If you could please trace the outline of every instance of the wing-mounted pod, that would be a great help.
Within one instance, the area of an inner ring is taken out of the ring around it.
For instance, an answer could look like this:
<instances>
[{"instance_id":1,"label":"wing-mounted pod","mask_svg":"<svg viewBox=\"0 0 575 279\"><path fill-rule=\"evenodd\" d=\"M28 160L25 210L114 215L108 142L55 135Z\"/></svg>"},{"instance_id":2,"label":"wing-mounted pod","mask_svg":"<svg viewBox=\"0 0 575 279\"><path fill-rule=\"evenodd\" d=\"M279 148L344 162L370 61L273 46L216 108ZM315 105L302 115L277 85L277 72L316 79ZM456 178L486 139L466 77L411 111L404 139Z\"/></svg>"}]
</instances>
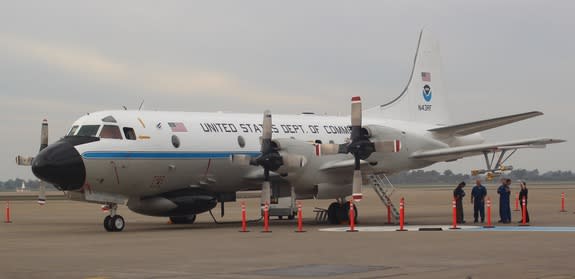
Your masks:
<instances>
[{"instance_id":1,"label":"wing-mounted pod","mask_svg":"<svg viewBox=\"0 0 575 279\"><path fill-rule=\"evenodd\" d=\"M361 99L358 95L351 98L351 131L350 142L345 144L320 144L316 145L316 156L324 155L345 154L349 153L353 155L355 160L355 165L353 177L353 192L352 196L354 200L358 201L362 199L362 175L360 167L360 162L370 157L372 153L376 152L380 153L399 152L401 148L401 144L399 140L374 140L370 139L370 134L369 130L362 126L362 108Z\"/></svg>"}]
</instances>

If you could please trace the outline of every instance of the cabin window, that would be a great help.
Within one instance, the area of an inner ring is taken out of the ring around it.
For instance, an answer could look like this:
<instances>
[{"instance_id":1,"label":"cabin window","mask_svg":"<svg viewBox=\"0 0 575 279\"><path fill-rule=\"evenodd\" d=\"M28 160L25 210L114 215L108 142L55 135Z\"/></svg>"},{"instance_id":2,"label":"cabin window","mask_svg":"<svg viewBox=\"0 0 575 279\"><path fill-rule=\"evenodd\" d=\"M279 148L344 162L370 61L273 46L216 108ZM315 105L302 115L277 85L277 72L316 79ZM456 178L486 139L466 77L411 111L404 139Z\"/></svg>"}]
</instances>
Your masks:
<instances>
[{"instance_id":1,"label":"cabin window","mask_svg":"<svg viewBox=\"0 0 575 279\"><path fill-rule=\"evenodd\" d=\"M245 139L240 135L239 137L238 135L237 142L238 140L238 145L242 148L244 148L246 144Z\"/></svg>"},{"instance_id":2,"label":"cabin window","mask_svg":"<svg viewBox=\"0 0 575 279\"><path fill-rule=\"evenodd\" d=\"M124 135L127 140L136 140L137 138L135 132L133 128L125 127L123 129Z\"/></svg>"},{"instance_id":3,"label":"cabin window","mask_svg":"<svg viewBox=\"0 0 575 279\"><path fill-rule=\"evenodd\" d=\"M74 125L70 130L67 135L68 136L73 136L76 132L77 131L79 126L78 125Z\"/></svg>"},{"instance_id":4,"label":"cabin window","mask_svg":"<svg viewBox=\"0 0 575 279\"><path fill-rule=\"evenodd\" d=\"M100 127L100 125L83 125L81 127L76 135L77 136L95 137Z\"/></svg>"},{"instance_id":5,"label":"cabin window","mask_svg":"<svg viewBox=\"0 0 575 279\"><path fill-rule=\"evenodd\" d=\"M100 133L100 138L117 139L122 139L122 136L119 127L114 125L104 125L101 132Z\"/></svg>"},{"instance_id":6,"label":"cabin window","mask_svg":"<svg viewBox=\"0 0 575 279\"><path fill-rule=\"evenodd\" d=\"M180 140L176 135L172 135L171 142L172 140L172 144L175 148L179 148L180 144Z\"/></svg>"}]
</instances>

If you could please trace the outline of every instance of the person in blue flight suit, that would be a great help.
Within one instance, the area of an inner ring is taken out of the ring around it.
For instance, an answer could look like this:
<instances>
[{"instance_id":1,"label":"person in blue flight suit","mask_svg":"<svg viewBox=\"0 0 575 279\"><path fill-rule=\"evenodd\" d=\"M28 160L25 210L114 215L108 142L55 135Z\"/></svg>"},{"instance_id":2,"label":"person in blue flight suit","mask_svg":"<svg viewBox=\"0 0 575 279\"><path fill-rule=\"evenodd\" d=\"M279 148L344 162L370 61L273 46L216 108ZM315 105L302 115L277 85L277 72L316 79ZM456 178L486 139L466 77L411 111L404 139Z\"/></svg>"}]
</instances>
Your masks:
<instances>
[{"instance_id":1,"label":"person in blue flight suit","mask_svg":"<svg viewBox=\"0 0 575 279\"><path fill-rule=\"evenodd\" d=\"M511 216L510 201L511 191L510 189L511 179L503 179L502 181L502 185L500 186L499 187L497 191L500 196L499 204L500 210L500 218L499 222L502 223L510 223L511 221Z\"/></svg>"},{"instance_id":2,"label":"person in blue flight suit","mask_svg":"<svg viewBox=\"0 0 575 279\"><path fill-rule=\"evenodd\" d=\"M529 214L527 208L528 188L527 190L526 182L521 180L519 181L521 189L519 193L519 200L521 205L521 209L523 210L523 208L522 203L524 197L525 200L525 207L526 223L529 223L530 221ZM519 223L522 223L523 219L520 220ZM523 212L522 211L522 216L523 216Z\"/></svg>"},{"instance_id":3,"label":"person in blue flight suit","mask_svg":"<svg viewBox=\"0 0 575 279\"><path fill-rule=\"evenodd\" d=\"M455 190L454 189L453 195L456 202L456 222L459 224L465 223L462 204L463 198L465 195L463 188L467 184L464 182L460 182L462 183L459 183Z\"/></svg>"},{"instance_id":4,"label":"person in blue flight suit","mask_svg":"<svg viewBox=\"0 0 575 279\"><path fill-rule=\"evenodd\" d=\"M487 196L487 192L486 187L481 184L481 180L477 178L476 183L476 184L472 189L471 198L471 202L474 206L474 223L478 223L479 214L481 218L481 223L484 223L485 217L485 197Z\"/></svg>"}]
</instances>

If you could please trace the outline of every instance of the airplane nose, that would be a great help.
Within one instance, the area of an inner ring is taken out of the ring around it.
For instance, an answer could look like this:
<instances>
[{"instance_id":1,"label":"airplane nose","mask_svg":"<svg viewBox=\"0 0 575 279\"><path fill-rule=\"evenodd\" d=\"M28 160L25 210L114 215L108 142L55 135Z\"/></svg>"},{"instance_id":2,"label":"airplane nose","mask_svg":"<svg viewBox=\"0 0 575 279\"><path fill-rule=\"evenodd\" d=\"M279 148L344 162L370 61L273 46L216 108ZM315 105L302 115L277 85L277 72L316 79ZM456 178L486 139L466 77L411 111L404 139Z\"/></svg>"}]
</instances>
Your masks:
<instances>
[{"instance_id":1,"label":"airplane nose","mask_svg":"<svg viewBox=\"0 0 575 279\"><path fill-rule=\"evenodd\" d=\"M57 188L64 191L80 189L84 184L86 176L86 170L82 158L75 148L73 144L65 140L60 140L42 150L34 159L32 163L32 171L37 178L52 184Z\"/></svg>"}]
</instances>

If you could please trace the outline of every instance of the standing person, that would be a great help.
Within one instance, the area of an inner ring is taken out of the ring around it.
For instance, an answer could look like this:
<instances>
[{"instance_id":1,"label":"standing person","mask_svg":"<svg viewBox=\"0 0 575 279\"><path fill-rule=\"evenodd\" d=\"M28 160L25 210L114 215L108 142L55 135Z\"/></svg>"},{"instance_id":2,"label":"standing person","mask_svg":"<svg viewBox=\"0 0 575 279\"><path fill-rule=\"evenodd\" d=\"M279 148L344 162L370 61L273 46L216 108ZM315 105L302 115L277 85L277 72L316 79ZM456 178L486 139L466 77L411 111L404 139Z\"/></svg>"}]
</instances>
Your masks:
<instances>
[{"instance_id":1,"label":"standing person","mask_svg":"<svg viewBox=\"0 0 575 279\"><path fill-rule=\"evenodd\" d=\"M462 204L463 198L465 195L465 193L463 189L464 188L466 184L465 182L460 182L456 188L453 193L454 199L456 202L456 222L459 224L465 223Z\"/></svg>"},{"instance_id":2,"label":"standing person","mask_svg":"<svg viewBox=\"0 0 575 279\"><path fill-rule=\"evenodd\" d=\"M481 180L477 178L476 183L476 184L472 189L471 198L471 202L474 206L474 223L475 223L479 222L478 221L479 214L481 218L481 223L484 223L485 215L485 197L487 196L487 192L486 187L481 184Z\"/></svg>"},{"instance_id":3,"label":"standing person","mask_svg":"<svg viewBox=\"0 0 575 279\"><path fill-rule=\"evenodd\" d=\"M509 186L511 183L511 179L502 179L502 185L500 186L499 187L497 191L500 196L499 207L500 205L500 218L502 218L498 221L501 223L510 223L511 221L510 197L511 193L510 186Z\"/></svg>"},{"instance_id":4,"label":"standing person","mask_svg":"<svg viewBox=\"0 0 575 279\"><path fill-rule=\"evenodd\" d=\"M525 209L526 223L529 223L530 221L529 214L527 208L528 189L527 189L525 181L519 180L520 185L519 200L521 203L521 205L524 198L525 200ZM522 223L523 219L520 220L519 223ZM523 211L523 206L521 206L521 208ZM523 212L522 212L522 216L523 216Z\"/></svg>"}]
</instances>

